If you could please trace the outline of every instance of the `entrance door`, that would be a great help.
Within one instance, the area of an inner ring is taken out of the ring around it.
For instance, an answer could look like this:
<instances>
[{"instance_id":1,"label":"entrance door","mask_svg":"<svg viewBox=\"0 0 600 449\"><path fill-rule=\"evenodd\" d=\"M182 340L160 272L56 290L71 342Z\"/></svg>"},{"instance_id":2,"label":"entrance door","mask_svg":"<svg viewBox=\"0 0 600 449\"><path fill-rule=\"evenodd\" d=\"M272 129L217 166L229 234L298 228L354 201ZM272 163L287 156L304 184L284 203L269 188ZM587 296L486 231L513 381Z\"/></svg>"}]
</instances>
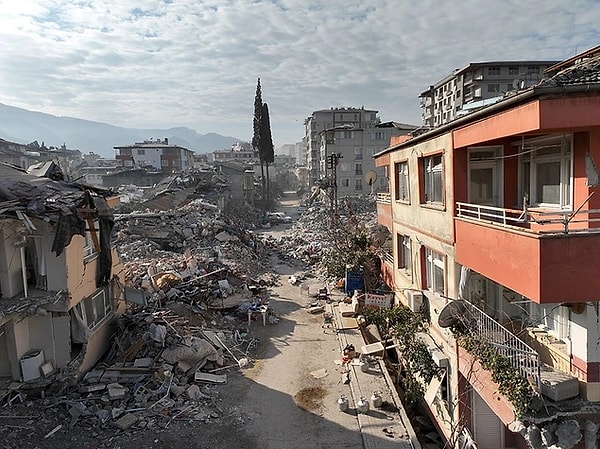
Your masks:
<instances>
[{"instance_id":1,"label":"entrance door","mask_svg":"<svg viewBox=\"0 0 600 449\"><path fill-rule=\"evenodd\" d=\"M473 438L478 449L504 449L504 427L501 421L480 396L476 391L472 390L472 408Z\"/></svg>"},{"instance_id":2,"label":"entrance door","mask_svg":"<svg viewBox=\"0 0 600 449\"><path fill-rule=\"evenodd\" d=\"M500 147L492 147L488 148L469 148L469 203L488 206L499 206L501 203L501 198L499 184L499 174L500 160L498 156L500 153Z\"/></svg>"}]
</instances>

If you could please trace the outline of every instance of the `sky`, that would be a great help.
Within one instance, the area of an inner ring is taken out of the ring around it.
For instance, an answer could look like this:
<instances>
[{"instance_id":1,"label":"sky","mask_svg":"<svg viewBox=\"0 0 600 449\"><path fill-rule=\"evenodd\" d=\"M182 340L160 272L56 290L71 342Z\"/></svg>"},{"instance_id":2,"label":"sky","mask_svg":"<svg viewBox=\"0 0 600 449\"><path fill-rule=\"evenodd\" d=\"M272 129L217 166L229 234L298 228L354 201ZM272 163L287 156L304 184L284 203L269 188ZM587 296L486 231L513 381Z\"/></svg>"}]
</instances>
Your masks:
<instances>
[{"instance_id":1,"label":"sky","mask_svg":"<svg viewBox=\"0 0 600 449\"><path fill-rule=\"evenodd\" d=\"M382 121L394 121L415 125L421 124L418 94L456 69L473 62L509 60L562 60L600 44L600 0L463 0L457 1L421 0L0 0L0 103L34 111L95 121L128 128L156 128L189 127L202 134L213 132L250 142L257 78L261 80L263 101L268 104L274 147L302 141L305 120L313 111L335 107L362 107L377 110Z\"/></svg>"}]
</instances>

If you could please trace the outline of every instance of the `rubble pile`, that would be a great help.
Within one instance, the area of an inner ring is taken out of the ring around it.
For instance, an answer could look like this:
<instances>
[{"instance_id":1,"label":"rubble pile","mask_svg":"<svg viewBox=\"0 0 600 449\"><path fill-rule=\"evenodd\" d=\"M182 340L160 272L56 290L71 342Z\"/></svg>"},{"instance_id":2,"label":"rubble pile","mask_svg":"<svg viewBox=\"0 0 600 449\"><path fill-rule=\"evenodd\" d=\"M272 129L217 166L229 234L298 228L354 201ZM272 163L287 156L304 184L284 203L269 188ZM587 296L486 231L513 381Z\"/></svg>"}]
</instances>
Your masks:
<instances>
[{"instance_id":1,"label":"rubble pile","mask_svg":"<svg viewBox=\"0 0 600 449\"><path fill-rule=\"evenodd\" d=\"M333 240L332 235L336 231L331 225L331 217L330 204L323 201L314 201L294 223L293 230L289 236L266 239L265 244L277 252L280 258L292 264L304 264L312 266L318 272L322 270L319 264L323 251L330 247ZM339 203L339 219L343 222L353 221L369 229L375 229L377 225L376 205L374 199L367 197L347 198Z\"/></svg>"},{"instance_id":2,"label":"rubble pile","mask_svg":"<svg viewBox=\"0 0 600 449\"><path fill-rule=\"evenodd\" d=\"M251 363L250 352L259 344L224 317L216 322L214 316L209 323L202 315L181 309L181 315L168 308L158 310L140 309L126 313L119 320L115 339L104 360L74 385L60 373L22 387L6 399L12 407L11 413L16 417L40 415L40 420L47 423L61 422L52 432L75 425L99 432L107 429L113 436L116 427L122 431L151 429L155 431L166 430L173 421L208 423L225 417L219 391L220 386L227 383L228 370L242 368ZM218 326L218 330L207 326L212 324ZM184 312L192 318L183 317Z\"/></svg>"},{"instance_id":3,"label":"rubble pile","mask_svg":"<svg viewBox=\"0 0 600 449\"><path fill-rule=\"evenodd\" d=\"M270 265L263 242L250 231L231 223L216 206L201 200L195 200L178 209L161 212L144 212L119 215L114 218L120 224L116 246L125 269L125 282L128 287L145 291L150 302L156 303L166 299L179 299L208 306L218 303L226 296L240 294L247 297L248 287L255 285L274 285L278 277L270 271ZM227 281L227 288L218 285L218 281Z\"/></svg>"}]
</instances>

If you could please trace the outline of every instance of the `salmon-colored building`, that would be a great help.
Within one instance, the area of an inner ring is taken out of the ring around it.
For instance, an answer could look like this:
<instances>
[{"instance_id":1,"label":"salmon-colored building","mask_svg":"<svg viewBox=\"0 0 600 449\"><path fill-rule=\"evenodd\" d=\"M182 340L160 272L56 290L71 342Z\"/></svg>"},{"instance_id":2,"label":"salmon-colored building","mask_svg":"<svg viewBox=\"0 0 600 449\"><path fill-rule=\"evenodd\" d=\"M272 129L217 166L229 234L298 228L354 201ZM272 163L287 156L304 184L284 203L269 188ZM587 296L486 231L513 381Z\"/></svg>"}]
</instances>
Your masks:
<instances>
[{"instance_id":1,"label":"salmon-colored building","mask_svg":"<svg viewBox=\"0 0 600 449\"><path fill-rule=\"evenodd\" d=\"M425 339L441 374L424 387L426 407L444 438L454 447L472 444L483 449L523 448L538 441L563 447L597 445L600 399L600 172L600 46L548 68L542 81L497 103L406 141L397 142L374 156L378 167L385 167L389 178L389 192L378 196L378 221L389 229L391 237L382 261L384 279L395 292L395 300L423 313L429 324ZM496 374L482 367L481 359L458 344L457 325L496 353L529 383L535 402L524 413L491 378Z\"/></svg>"}]
</instances>

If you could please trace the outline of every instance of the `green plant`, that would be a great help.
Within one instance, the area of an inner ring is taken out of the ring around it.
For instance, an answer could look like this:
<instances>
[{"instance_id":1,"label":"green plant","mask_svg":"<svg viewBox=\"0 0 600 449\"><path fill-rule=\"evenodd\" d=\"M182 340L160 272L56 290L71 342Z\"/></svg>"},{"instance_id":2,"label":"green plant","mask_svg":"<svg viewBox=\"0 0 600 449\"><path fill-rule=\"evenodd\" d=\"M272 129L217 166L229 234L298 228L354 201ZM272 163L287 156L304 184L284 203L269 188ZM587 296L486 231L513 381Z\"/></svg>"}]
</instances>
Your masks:
<instances>
[{"instance_id":1,"label":"green plant","mask_svg":"<svg viewBox=\"0 0 600 449\"><path fill-rule=\"evenodd\" d=\"M405 374L402 378L401 385L406 400L410 402L416 401L422 398L424 394L423 384L428 384L434 376L439 375L440 370L433 360L426 344L417 337L418 333L426 331L422 314L413 312L407 307L401 305L389 309L365 308L363 311L367 324L375 324L382 333L396 338L399 351L404 362Z\"/></svg>"},{"instance_id":2,"label":"green plant","mask_svg":"<svg viewBox=\"0 0 600 449\"><path fill-rule=\"evenodd\" d=\"M528 412L532 410L534 400L536 396L530 384L510 362L508 358L500 354L483 339L479 336L469 334L463 331L457 333L457 341L459 345L476 358L484 369L491 372L493 381L499 385L498 391L508 399L514 407L517 418L520 418Z\"/></svg>"}]
</instances>

